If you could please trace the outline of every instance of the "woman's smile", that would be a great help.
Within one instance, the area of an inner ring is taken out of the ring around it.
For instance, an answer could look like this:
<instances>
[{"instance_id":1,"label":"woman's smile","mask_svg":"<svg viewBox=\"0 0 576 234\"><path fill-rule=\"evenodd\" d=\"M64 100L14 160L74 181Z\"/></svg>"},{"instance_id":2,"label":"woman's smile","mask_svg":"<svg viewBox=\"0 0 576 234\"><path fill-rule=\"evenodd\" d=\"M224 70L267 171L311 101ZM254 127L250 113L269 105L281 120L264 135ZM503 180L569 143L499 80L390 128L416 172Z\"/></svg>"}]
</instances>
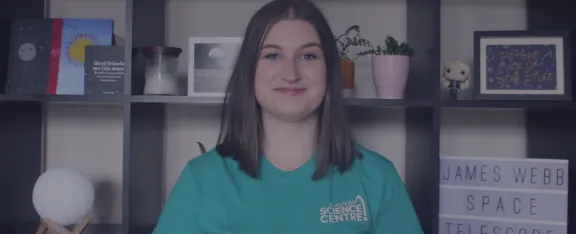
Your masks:
<instances>
[{"instance_id":1,"label":"woman's smile","mask_svg":"<svg viewBox=\"0 0 576 234\"><path fill-rule=\"evenodd\" d=\"M299 88L285 87L279 87L281 88L277 88L274 90L282 94L289 96L296 96L301 94L307 89L303 88Z\"/></svg>"}]
</instances>

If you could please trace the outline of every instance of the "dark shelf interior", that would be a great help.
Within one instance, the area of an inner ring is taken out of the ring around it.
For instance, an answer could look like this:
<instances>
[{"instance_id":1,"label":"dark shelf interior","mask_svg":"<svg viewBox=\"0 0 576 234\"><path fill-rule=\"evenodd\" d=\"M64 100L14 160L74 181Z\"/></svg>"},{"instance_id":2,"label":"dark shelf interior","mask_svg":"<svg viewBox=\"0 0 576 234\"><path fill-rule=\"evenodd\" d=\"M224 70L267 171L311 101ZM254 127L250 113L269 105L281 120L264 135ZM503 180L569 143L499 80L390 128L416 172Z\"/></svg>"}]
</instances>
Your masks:
<instances>
[{"instance_id":1,"label":"dark shelf interior","mask_svg":"<svg viewBox=\"0 0 576 234\"><path fill-rule=\"evenodd\" d=\"M163 149L162 138L165 132L165 117L167 106L173 104L196 106L219 107L222 102L222 98L203 98L183 96L146 96L141 94L141 78L130 70L137 63L130 58L126 62L127 68L124 95L13 95L4 93L5 76L0 73L0 234L34 233L37 227L37 215L31 203L32 189L36 179L40 176L43 152L43 128L46 103L118 104L123 106L123 161L122 224L115 225L99 224L91 225L85 233L128 234L151 233L162 208L164 186ZM540 158L575 159L576 152L576 104L570 101L520 101L440 100L440 80L437 76L441 67L440 56L441 0L407 0L407 41L417 52L411 60L410 76L406 89L406 100L394 100L353 98L344 100L351 109L350 114L355 114L354 108L403 108L406 136L406 157L405 182L425 233L438 234L438 215L440 138L442 110L451 108L490 109L496 111L500 109L525 109L527 141L527 157ZM126 55L130 55L132 47L166 44L166 0L150 1L125 0L126 6L125 38ZM534 29L549 29L562 26L576 28L576 18L569 11L553 14L561 9L576 9L576 4L568 0L553 1L560 6L553 8L539 0L527 0L528 26ZM44 17L45 0L2 0L0 4L0 55L7 53L7 36L6 26L11 18L28 17ZM576 207L576 173L571 173L569 227L568 233L576 233L573 222L576 218ZM0 56L0 70L5 70L7 63L6 57ZM576 169L572 163L570 170Z\"/></svg>"}]
</instances>

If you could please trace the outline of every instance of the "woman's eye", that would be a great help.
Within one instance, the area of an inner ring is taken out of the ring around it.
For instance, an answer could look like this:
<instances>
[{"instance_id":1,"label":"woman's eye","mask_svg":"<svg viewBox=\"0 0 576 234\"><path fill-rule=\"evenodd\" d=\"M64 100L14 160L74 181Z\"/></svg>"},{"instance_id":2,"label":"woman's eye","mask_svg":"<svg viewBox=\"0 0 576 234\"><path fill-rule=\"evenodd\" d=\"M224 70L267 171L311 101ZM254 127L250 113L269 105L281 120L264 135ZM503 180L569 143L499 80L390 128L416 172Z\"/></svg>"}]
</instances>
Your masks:
<instances>
[{"instance_id":1,"label":"woman's eye","mask_svg":"<svg viewBox=\"0 0 576 234\"><path fill-rule=\"evenodd\" d=\"M274 60L276 60L280 58L280 56L278 54L274 53L270 54L268 54L264 56L265 59Z\"/></svg>"},{"instance_id":2,"label":"woman's eye","mask_svg":"<svg viewBox=\"0 0 576 234\"><path fill-rule=\"evenodd\" d=\"M317 56L313 54L305 54L301 57L305 60L312 60L317 58Z\"/></svg>"}]
</instances>

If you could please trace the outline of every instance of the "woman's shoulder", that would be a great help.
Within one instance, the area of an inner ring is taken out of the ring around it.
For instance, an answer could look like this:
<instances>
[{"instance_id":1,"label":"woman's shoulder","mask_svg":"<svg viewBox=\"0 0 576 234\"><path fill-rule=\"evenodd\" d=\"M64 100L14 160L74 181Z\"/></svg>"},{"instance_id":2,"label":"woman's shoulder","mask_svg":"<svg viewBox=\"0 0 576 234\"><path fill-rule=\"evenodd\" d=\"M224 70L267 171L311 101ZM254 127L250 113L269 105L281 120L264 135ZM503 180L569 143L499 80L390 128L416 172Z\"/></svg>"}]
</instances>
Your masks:
<instances>
[{"instance_id":1,"label":"woman's shoulder","mask_svg":"<svg viewBox=\"0 0 576 234\"><path fill-rule=\"evenodd\" d=\"M236 163L232 158L228 157L223 157L213 148L200 155L195 157L191 159L186 163L185 170L189 170L193 174L197 175L198 174L210 173L210 175L216 175L221 172L222 173L229 173L231 167L235 168L237 167Z\"/></svg>"},{"instance_id":2,"label":"woman's shoulder","mask_svg":"<svg viewBox=\"0 0 576 234\"><path fill-rule=\"evenodd\" d=\"M193 184L194 187L203 193L210 194L211 192L216 193L232 194L240 180L248 176L243 176L236 162L230 157L222 157L214 148L204 153L189 160L186 164L180 178L188 184Z\"/></svg>"},{"instance_id":3,"label":"woman's shoulder","mask_svg":"<svg viewBox=\"0 0 576 234\"><path fill-rule=\"evenodd\" d=\"M381 154L360 145L357 145L357 149L363 156L355 162L351 169L352 173L359 175L363 183L367 184L371 184L384 187L395 184L400 180L400 176L393 162Z\"/></svg>"},{"instance_id":4,"label":"woman's shoulder","mask_svg":"<svg viewBox=\"0 0 576 234\"><path fill-rule=\"evenodd\" d=\"M368 201L369 209L371 209L371 214L375 221L373 233L422 233L417 216L416 216L405 185L403 182L392 161L378 153L360 146L358 150L362 153L363 158L359 160L356 170L362 171L361 184L362 182Z\"/></svg>"},{"instance_id":5,"label":"woman's shoulder","mask_svg":"<svg viewBox=\"0 0 576 234\"><path fill-rule=\"evenodd\" d=\"M187 165L195 167L221 163L223 158L218 153L215 148L212 148L201 154L190 159L187 163Z\"/></svg>"},{"instance_id":6,"label":"woman's shoulder","mask_svg":"<svg viewBox=\"0 0 576 234\"><path fill-rule=\"evenodd\" d=\"M368 173L374 173L379 174L383 176L390 173L397 173L396 169L393 162L384 156L379 153L369 149L357 143L356 148L363 157L357 161L357 165L354 166L354 168L362 170Z\"/></svg>"}]
</instances>

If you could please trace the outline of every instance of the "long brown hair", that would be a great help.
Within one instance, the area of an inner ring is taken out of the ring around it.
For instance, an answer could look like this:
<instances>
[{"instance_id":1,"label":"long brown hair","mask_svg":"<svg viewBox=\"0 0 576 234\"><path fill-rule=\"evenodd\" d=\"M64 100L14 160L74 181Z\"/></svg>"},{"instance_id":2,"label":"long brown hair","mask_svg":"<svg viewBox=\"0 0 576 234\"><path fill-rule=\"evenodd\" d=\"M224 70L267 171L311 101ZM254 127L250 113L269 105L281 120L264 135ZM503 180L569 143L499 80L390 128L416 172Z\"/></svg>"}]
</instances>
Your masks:
<instances>
[{"instance_id":1,"label":"long brown hair","mask_svg":"<svg viewBox=\"0 0 576 234\"><path fill-rule=\"evenodd\" d=\"M253 178L259 178L259 162L261 154L261 140L262 132L261 109L255 97L254 79L256 66L262 40L265 36L267 29L276 22L283 19L292 18L304 20L312 24L319 34L321 45L326 60L327 80L327 88L324 99L318 110L319 114L318 122L319 126L319 147L317 151L316 169L311 179L317 180L325 176L334 165L341 172L346 171L356 158L362 157L360 153L356 150L349 125L346 117L341 92L341 79L340 60L336 43L331 29L327 21L319 9L311 2L304 0L275 0L265 5L257 11L251 19L246 29L243 42L226 91L226 95L222 111L220 131L216 151L224 157L233 157L239 164L240 168Z\"/></svg>"}]
</instances>

